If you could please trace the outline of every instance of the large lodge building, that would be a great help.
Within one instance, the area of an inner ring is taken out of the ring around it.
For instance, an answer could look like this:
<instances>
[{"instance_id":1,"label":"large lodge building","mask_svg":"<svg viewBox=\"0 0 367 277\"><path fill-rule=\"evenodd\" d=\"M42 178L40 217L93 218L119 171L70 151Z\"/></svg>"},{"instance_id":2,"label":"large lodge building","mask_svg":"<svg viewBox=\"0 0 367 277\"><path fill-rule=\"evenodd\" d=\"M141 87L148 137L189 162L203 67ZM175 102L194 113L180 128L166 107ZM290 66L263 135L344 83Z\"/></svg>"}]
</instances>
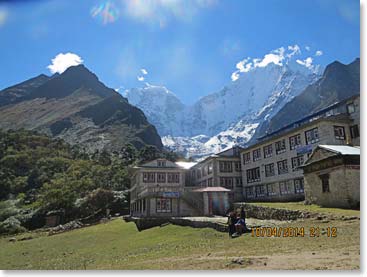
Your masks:
<instances>
[{"instance_id":1,"label":"large lodge building","mask_svg":"<svg viewBox=\"0 0 367 277\"><path fill-rule=\"evenodd\" d=\"M234 147L211 156L198 163L172 162L162 159L149 162L133 169L131 196L131 214L135 216L182 216L224 214L230 203L244 201L248 202L263 201L299 201L304 199L315 202L318 198L311 183L307 189L302 168L318 145L329 146L347 145L355 148L360 145L359 131L360 127L360 104L358 95L332 105L320 111L262 137L255 143L246 148ZM359 178L353 178L358 184L351 186L354 190L358 189L353 195L359 195ZM339 201L335 201L335 205L329 201L327 206L338 206ZM359 176L359 167L354 163L353 168L358 170L355 176ZM324 191L320 189L321 193L333 194L333 191ZM320 195L319 199L325 199Z\"/></svg>"}]
</instances>

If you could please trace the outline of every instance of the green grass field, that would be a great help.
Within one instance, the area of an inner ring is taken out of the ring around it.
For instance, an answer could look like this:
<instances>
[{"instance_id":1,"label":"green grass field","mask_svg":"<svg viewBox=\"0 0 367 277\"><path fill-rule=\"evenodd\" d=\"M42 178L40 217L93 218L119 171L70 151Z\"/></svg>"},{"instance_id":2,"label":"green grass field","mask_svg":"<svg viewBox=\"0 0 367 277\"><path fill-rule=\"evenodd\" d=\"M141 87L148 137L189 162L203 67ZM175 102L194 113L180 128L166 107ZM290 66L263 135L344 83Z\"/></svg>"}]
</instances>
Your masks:
<instances>
[{"instance_id":1,"label":"green grass field","mask_svg":"<svg viewBox=\"0 0 367 277\"><path fill-rule=\"evenodd\" d=\"M279 226L305 227L306 231L305 237L255 238L250 233L235 239L230 239L226 233L221 233L211 229L196 229L188 227L169 225L138 232L134 223L127 223L118 218L107 223L96 225L48 237L45 233L31 233L19 235L17 239L31 235L34 239L9 243L9 237L0 238L0 269L6 270L13 269L56 269L60 270L87 269L257 269L355 269L359 268L359 220L345 221L316 222L312 220L289 222L282 222ZM338 228L338 235L335 239L322 236L315 238L310 238L307 229L313 226L323 227L333 226ZM243 259L242 265L231 261L239 257Z\"/></svg>"}]
</instances>

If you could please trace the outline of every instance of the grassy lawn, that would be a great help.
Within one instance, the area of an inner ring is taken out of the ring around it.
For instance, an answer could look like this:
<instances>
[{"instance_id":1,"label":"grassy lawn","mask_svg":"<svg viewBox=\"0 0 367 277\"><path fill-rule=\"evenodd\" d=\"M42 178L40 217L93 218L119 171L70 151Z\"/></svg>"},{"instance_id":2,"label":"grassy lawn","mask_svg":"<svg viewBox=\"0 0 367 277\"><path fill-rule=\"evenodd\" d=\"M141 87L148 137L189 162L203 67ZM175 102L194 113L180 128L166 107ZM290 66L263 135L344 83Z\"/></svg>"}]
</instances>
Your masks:
<instances>
[{"instance_id":1,"label":"grassy lawn","mask_svg":"<svg viewBox=\"0 0 367 277\"><path fill-rule=\"evenodd\" d=\"M256 202L252 203L248 203L258 206L262 206L266 207L277 208L293 210L297 210L313 212L327 214L333 214L343 216L359 216L361 211L348 209L332 208L325 208L314 204L310 205L304 205L303 202L285 202L287 203L281 202Z\"/></svg>"},{"instance_id":2,"label":"grassy lawn","mask_svg":"<svg viewBox=\"0 0 367 277\"><path fill-rule=\"evenodd\" d=\"M45 233L32 233L20 235L18 239L22 237L32 235L34 239L23 241L9 242L9 237L0 238L0 269L144 269L319 269L359 269L359 220L344 221L340 220L325 222L311 220L288 222L282 222L279 226L305 227L306 232L305 237L295 237L289 238L281 237L255 238L250 233L235 239L230 239L226 233L221 233L211 229L196 229L188 227L169 225L138 232L134 223L125 223L119 218L106 223L84 228L48 237ZM325 235L319 237L311 238L308 231L310 227L316 227L325 228L330 226L338 228L338 237L330 238ZM232 260L239 257L243 259L242 264L233 263Z\"/></svg>"}]
</instances>

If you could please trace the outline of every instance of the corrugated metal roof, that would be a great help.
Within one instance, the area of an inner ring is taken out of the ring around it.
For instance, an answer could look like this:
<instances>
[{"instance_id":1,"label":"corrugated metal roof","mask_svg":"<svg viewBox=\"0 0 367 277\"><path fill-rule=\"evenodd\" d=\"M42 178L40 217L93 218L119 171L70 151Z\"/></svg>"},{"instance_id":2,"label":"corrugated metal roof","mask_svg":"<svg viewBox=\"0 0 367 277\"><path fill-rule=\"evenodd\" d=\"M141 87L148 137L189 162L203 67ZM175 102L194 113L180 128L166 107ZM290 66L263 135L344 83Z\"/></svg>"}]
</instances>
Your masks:
<instances>
[{"instance_id":1,"label":"corrugated metal roof","mask_svg":"<svg viewBox=\"0 0 367 277\"><path fill-rule=\"evenodd\" d=\"M189 169L198 163L194 162L176 162L174 163L180 167L184 168L185 169Z\"/></svg>"},{"instance_id":2,"label":"corrugated metal roof","mask_svg":"<svg viewBox=\"0 0 367 277\"><path fill-rule=\"evenodd\" d=\"M207 187L194 190L192 191L197 192L230 192L230 190L223 187L219 187L221 186L217 187Z\"/></svg>"},{"instance_id":3,"label":"corrugated metal roof","mask_svg":"<svg viewBox=\"0 0 367 277\"><path fill-rule=\"evenodd\" d=\"M319 145L318 147L343 155L360 155L360 147L351 146L343 145Z\"/></svg>"}]
</instances>

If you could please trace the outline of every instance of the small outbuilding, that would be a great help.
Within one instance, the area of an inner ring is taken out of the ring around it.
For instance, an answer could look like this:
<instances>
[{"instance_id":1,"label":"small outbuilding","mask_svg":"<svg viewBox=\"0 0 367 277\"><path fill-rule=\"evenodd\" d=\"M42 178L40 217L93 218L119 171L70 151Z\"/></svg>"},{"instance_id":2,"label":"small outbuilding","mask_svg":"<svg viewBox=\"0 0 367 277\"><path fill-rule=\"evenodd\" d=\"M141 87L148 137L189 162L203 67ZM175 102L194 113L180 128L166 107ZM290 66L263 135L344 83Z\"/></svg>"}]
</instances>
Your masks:
<instances>
[{"instance_id":1,"label":"small outbuilding","mask_svg":"<svg viewBox=\"0 0 367 277\"><path fill-rule=\"evenodd\" d=\"M193 190L193 192L202 194L203 206L203 213L205 216L218 215L225 215L230 206L228 193L232 191L223 187L204 187L202 188Z\"/></svg>"},{"instance_id":2,"label":"small outbuilding","mask_svg":"<svg viewBox=\"0 0 367 277\"><path fill-rule=\"evenodd\" d=\"M310 203L314 203L326 207L355 208L359 208L360 202L360 148L346 145L320 145L315 148L310 156L305 162L303 166L304 176L304 180L305 200Z\"/></svg>"}]
</instances>

